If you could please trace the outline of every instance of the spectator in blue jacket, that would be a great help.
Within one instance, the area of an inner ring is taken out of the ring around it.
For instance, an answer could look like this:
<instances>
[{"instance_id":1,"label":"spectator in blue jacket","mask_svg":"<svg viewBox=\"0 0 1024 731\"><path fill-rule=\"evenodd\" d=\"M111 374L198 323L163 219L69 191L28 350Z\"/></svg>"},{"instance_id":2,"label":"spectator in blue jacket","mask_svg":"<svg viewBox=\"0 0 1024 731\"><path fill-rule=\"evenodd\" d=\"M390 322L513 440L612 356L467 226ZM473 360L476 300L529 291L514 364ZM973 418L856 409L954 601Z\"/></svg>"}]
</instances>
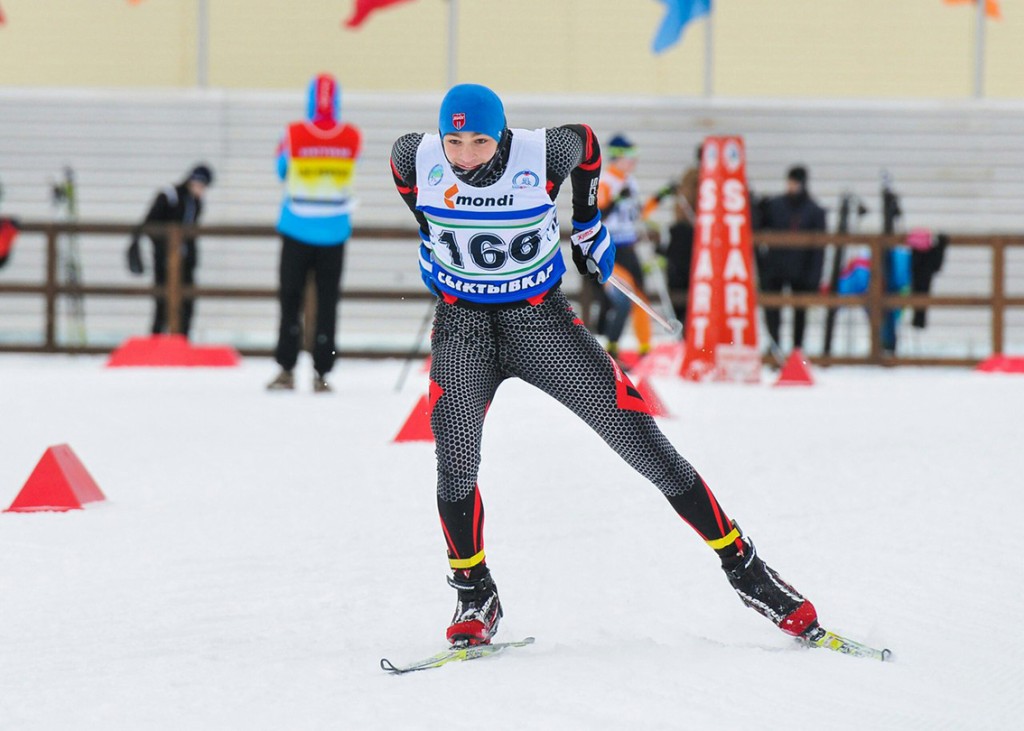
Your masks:
<instances>
[{"instance_id":1,"label":"spectator in blue jacket","mask_svg":"<svg viewBox=\"0 0 1024 731\"><path fill-rule=\"evenodd\" d=\"M351 236L350 208L355 164L361 149L361 133L355 126L340 121L340 88L334 77L323 73L312 80L308 90L307 119L289 124L278 148L277 164L279 177L286 183L277 229L282 238L279 285L280 323L275 358L282 370L268 386L268 390L294 390L293 372L301 346L302 332L300 321L307 278L312 273L317 297L315 335L312 351L314 369L313 390L319 394L331 391L325 378L334 366L337 314L346 240Z\"/></svg>"}]
</instances>

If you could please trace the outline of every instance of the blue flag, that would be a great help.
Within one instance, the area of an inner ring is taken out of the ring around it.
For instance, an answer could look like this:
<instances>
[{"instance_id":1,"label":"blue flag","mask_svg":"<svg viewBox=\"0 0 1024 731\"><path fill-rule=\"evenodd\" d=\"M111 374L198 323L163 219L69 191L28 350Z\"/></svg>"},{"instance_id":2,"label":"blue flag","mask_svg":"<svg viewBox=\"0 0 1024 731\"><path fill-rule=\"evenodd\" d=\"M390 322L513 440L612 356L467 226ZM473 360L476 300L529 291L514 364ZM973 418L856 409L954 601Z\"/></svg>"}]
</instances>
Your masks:
<instances>
[{"instance_id":1,"label":"blue flag","mask_svg":"<svg viewBox=\"0 0 1024 731\"><path fill-rule=\"evenodd\" d=\"M711 0L659 0L667 6L667 11L653 41L652 47L653 53L661 53L678 42L685 27L690 21L710 13Z\"/></svg>"}]
</instances>

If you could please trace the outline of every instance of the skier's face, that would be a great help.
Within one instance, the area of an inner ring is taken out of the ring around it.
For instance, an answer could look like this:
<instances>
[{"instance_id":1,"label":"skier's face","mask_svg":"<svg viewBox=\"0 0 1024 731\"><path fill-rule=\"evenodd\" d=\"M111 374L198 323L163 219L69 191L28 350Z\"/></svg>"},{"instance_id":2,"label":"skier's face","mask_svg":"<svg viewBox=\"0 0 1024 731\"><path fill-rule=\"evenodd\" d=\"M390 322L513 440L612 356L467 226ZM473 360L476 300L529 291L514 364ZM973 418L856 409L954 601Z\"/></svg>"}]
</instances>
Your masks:
<instances>
[{"instance_id":1,"label":"skier's face","mask_svg":"<svg viewBox=\"0 0 1024 731\"><path fill-rule=\"evenodd\" d=\"M498 144L496 140L489 136L473 132L458 132L445 135L443 139L444 148L447 159L454 166L467 171L472 170L490 161L495 155Z\"/></svg>"}]
</instances>

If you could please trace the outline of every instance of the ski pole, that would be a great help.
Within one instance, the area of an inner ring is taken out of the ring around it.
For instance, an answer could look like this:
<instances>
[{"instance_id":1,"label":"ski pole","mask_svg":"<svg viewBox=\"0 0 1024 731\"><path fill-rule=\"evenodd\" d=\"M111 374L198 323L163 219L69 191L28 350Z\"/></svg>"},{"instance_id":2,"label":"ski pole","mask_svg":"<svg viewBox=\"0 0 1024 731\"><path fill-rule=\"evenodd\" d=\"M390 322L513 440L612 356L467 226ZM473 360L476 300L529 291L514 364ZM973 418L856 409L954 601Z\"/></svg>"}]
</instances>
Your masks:
<instances>
[{"instance_id":1,"label":"ski pole","mask_svg":"<svg viewBox=\"0 0 1024 731\"><path fill-rule=\"evenodd\" d=\"M657 254L656 247L648 234L645 230L642 234L641 239L649 245L653 251L653 255L646 263L649 269L653 269L655 272L654 279L657 292L661 305L666 317L670 320L674 320L674 312L671 300L671 296L667 286L665 275L665 271L662 267Z\"/></svg>"},{"instance_id":2,"label":"ski pole","mask_svg":"<svg viewBox=\"0 0 1024 731\"><path fill-rule=\"evenodd\" d=\"M683 327L682 323L675 319L668 320L658 313L645 301L626 284L613 274L610 274L604 283L609 284L618 290L650 316L654 321L677 337L682 333ZM591 259L587 259L587 265L588 271L593 274L597 274L599 270L597 264Z\"/></svg>"},{"instance_id":3,"label":"ski pole","mask_svg":"<svg viewBox=\"0 0 1024 731\"><path fill-rule=\"evenodd\" d=\"M646 313L658 324L671 333L674 337L678 337L682 333L683 327L682 323L678 320L674 318L670 320L665 318L655 310L641 297L626 284L613 274L605 281L623 294Z\"/></svg>"}]
</instances>

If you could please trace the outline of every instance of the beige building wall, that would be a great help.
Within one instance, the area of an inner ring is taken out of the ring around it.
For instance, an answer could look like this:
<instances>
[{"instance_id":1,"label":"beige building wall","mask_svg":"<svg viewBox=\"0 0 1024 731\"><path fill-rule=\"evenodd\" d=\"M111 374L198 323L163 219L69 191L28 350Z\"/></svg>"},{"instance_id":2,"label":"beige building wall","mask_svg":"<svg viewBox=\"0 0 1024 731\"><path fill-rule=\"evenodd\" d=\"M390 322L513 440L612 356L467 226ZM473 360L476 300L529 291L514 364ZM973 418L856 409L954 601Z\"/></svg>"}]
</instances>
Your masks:
<instances>
[{"instance_id":1,"label":"beige building wall","mask_svg":"<svg viewBox=\"0 0 1024 731\"><path fill-rule=\"evenodd\" d=\"M119 87L189 87L196 84L198 11L207 6L209 37L206 67L209 86L223 88L278 89L302 87L320 69L335 72L347 89L366 91L439 91L447 86L449 0L413 0L375 13L358 32L342 28L354 0L139 0L1 0L7 24L0 26L0 86ZM947 6L940 0L714 0L712 93L720 97L903 98L965 99L973 96L975 13L971 6ZM458 0L456 80L485 82L501 92L700 96L704 90L705 20L690 24L681 43L657 57L649 49L664 10L657 0ZM1021 50L1024 46L1024 6L1003 1L1005 19L986 23L985 96L996 99L1024 99Z\"/></svg>"}]
</instances>

